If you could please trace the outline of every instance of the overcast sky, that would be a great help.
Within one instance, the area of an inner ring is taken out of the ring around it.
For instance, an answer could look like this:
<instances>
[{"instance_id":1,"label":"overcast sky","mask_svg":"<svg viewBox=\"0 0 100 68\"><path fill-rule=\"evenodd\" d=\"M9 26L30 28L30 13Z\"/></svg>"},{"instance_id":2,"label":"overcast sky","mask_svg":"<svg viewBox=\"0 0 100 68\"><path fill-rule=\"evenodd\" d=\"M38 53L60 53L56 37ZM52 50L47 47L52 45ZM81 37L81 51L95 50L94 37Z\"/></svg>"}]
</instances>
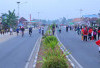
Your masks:
<instances>
[{"instance_id":1,"label":"overcast sky","mask_svg":"<svg viewBox=\"0 0 100 68\"><path fill-rule=\"evenodd\" d=\"M100 8L100 0L0 0L0 13L7 13L9 9L10 10L12 11L14 8L16 11L16 15L18 15L18 6L16 2L19 1L21 2L20 7L20 17L22 17L22 16L28 19L29 19L29 16L31 13L32 17L33 18L38 18L38 12L40 12L39 18L42 19L58 19L62 17L71 18L75 18L80 17L80 9L84 10L82 11L82 15L95 14L97 14L99 12ZM28 3L25 3L26 2Z\"/></svg>"}]
</instances>

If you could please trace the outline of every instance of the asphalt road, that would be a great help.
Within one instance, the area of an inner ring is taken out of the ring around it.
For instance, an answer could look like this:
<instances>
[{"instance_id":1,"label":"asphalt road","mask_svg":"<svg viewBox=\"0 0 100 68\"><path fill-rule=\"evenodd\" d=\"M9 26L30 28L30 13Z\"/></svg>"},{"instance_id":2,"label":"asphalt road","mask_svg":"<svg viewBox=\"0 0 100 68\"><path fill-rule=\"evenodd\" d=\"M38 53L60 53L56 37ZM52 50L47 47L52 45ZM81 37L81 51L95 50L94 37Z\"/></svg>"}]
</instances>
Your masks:
<instances>
[{"instance_id":1,"label":"asphalt road","mask_svg":"<svg viewBox=\"0 0 100 68\"><path fill-rule=\"evenodd\" d=\"M1 43L0 44L0 68L24 68L28 59L35 44L38 38L39 36L40 38L40 33L39 35L38 30L34 30L31 37L30 37L28 33L26 33L24 37L21 37L21 35L10 39L8 41Z\"/></svg>"},{"instance_id":2,"label":"asphalt road","mask_svg":"<svg viewBox=\"0 0 100 68\"><path fill-rule=\"evenodd\" d=\"M84 68L100 68L100 53L98 51L98 47L95 43L95 41L91 41L85 42L86 41L81 41L81 35L76 35L78 34L74 31L65 32L67 31L65 31L65 27L62 27L62 31L60 35L57 31L57 33L58 37L63 44L69 51L73 56L83 67Z\"/></svg>"}]
</instances>

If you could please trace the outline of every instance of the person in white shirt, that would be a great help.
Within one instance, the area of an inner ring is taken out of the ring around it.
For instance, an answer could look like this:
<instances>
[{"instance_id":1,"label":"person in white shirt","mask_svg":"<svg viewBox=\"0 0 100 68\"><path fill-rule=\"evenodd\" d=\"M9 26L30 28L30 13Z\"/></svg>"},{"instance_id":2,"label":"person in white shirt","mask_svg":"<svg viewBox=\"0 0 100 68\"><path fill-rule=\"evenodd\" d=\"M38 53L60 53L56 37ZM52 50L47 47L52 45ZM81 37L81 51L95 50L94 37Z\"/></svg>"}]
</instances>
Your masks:
<instances>
[{"instance_id":1,"label":"person in white shirt","mask_svg":"<svg viewBox=\"0 0 100 68\"><path fill-rule=\"evenodd\" d=\"M14 34L12 33L13 31L12 27L11 29L10 27L10 35Z\"/></svg>"}]
</instances>

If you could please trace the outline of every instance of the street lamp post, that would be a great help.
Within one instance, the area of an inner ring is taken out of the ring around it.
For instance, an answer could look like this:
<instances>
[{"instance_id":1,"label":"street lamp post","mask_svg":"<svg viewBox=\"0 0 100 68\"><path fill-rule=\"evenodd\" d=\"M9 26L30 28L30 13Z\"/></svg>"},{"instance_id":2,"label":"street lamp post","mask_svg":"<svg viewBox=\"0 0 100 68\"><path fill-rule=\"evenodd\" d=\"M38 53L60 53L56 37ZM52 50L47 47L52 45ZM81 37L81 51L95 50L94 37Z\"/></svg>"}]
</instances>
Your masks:
<instances>
[{"instance_id":1,"label":"street lamp post","mask_svg":"<svg viewBox=\"0 0 100 68\"><path fill-rule=\"evenodd\" d=\"M19 12L19 8L20 10L19 4L20 6L20 2L17 2L18 6L18 24L19 22L19 17L20 19Z\"/></svg>"},{"instance_id":2,"label":"street lamp post","mask_svg":"<svg viewBox=\"0 0 100 68\"><path fill-rule=\"evenodd\" d=\"M82 12L84 10L80 9L80 19L81 21L80 21L82 25Z\"/></svg>"},{"instance_id":3,"label":"street lamp post","mask_svg":"<svg viewBox=\"0 0 100 68\"><path fill-rule=\"evenodd\" d=\"M20 2L17 2L18 6L18 18L19 16L19 12L20 6L19 8Z\"/></svg>"}]
</instances>

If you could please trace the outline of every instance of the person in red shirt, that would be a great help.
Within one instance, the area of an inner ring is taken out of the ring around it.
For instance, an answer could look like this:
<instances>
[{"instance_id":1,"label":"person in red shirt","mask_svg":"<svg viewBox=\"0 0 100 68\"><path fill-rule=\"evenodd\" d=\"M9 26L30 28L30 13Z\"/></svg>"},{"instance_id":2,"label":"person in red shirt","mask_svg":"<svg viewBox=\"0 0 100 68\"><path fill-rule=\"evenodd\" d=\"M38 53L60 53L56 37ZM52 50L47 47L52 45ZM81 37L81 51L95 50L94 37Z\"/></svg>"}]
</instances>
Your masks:
<instances>
[{"instance_id":1,"label":"person in red shirt","mask_svg":"<svg viewBox=\"0 0 100 68\"><path fill-rule=\"evenodd\" d=\"M82 41L87 41L87 38L88 32L86 28L84 30L84 40Z\"/></svg>"},{"instance_id":2,"label":"person in red shirt","mask_svg":"<svg viewBox=\"0 0 100 68\"><path fill-rule=\"evenodd\" d=\"M98 46L99 48L99 54L100 52L100 40L99 40L95 42Z\"/></svg>"},{"instance_id":3,"label":"person in red shirt","mask_svg":"<svg viewBox=\"0 0 100 68\"><path fill-rule=\"evenodd\" d=\"M88 33L88 39L90 39L91 41L92 36L93 35L91 35L93 30L90 26Z\"/></svg>"}]
</instances>

